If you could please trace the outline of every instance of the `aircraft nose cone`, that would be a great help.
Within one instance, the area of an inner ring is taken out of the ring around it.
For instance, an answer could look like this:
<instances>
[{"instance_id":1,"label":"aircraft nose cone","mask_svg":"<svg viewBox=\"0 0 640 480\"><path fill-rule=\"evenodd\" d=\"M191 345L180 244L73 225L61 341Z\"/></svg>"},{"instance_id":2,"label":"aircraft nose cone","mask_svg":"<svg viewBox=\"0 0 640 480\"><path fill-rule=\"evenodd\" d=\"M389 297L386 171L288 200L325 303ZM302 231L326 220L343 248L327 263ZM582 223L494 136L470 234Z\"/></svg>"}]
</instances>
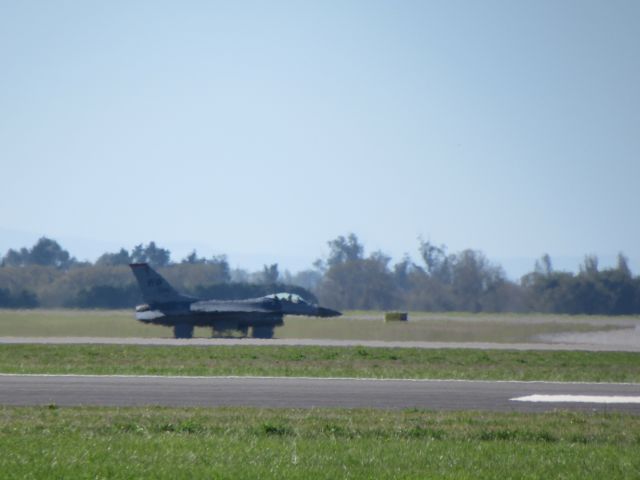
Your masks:
<instances>
[{"instance_id":1,"label":"aircraft nose cone","mask_svg":"<svg viewBox=\"0 0 640 480\"><path fill-rule=\"evenodd\" d=\"M322 307L318 307L318 309L317 316L322 317L331 317L342 316L341 312L327 308Z\"/></svg>"}]
</instances>

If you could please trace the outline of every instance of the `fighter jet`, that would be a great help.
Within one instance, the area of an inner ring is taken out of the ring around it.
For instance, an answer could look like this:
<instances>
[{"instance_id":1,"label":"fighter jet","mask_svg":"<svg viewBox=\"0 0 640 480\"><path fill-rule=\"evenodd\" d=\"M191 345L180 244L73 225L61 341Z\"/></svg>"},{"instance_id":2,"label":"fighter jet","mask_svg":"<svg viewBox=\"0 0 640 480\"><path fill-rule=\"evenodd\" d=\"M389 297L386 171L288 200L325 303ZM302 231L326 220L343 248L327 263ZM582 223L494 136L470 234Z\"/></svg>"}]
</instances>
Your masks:
<instances>
[{"instance_id":1,"label":"fighter jet","mask_svg":"<svg viewBox=\"0 0 640 480\"><path fill-rule=\"evenodd\" d=\"M175 338L192 338L195 325L212 327L214 335L229 333L235 330L246 337L251 326L253 338L273 338L274 327L283 325L283 316L289 314L322 317L341 316L340 312L319 306L306 301L297 294L287 293L277 293L258 298L239 300L203 300L178 293L164 278L146 263L135 263L130 266L141 290L145 304L137 306L135 316L141 322L173 327Z\"/></svg>"}]
</instances>

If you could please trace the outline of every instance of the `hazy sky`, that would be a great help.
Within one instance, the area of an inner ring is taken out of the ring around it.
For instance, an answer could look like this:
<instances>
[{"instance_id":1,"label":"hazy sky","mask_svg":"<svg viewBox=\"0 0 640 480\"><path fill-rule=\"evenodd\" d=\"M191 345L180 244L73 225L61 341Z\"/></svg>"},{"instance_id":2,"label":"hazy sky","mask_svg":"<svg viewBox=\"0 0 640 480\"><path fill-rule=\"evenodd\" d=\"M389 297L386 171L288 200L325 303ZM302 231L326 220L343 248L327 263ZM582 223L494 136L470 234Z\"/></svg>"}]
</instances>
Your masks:
<instances>
[{"instance_id":1,"label":"hazy sky","mask_svg":"<svg viewBox=\"0 0 640 480\"><path fill-rule=\"evenodd\" d=\"M606 260L621 251L629 255L634 273L640 274L640 157L640 4L637 0L433 1L172 1L0 1L0 253L46 235L57 239L76 256L93 260L99 253L153 240L171 249L178 260L195 246L201 254L228 253L231 265L257 269L269 261L297 271L327 252L326 241L355 231L369 251L380 249L398 260L406 251L417 260L418 236L448 245L450 251L478 248L514 276L532 268L534 259L547 252L560 262L596 253Z\"/></svg>"}]
</instances>

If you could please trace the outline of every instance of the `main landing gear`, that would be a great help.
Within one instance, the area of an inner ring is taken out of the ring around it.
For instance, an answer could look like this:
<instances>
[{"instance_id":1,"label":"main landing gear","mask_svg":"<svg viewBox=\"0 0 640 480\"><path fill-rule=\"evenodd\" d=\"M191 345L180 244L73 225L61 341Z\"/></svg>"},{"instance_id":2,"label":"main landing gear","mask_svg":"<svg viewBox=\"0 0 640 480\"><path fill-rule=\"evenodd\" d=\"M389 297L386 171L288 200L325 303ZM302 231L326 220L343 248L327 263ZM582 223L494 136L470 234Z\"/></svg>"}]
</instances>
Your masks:
<instances>
[{"instance_id":1,"label":"main landing gear","mask_svg":"<svg viewBox=\"0 0 640 480\"><path fill-rule=\"evenodd\" d=\"M174 324L174 337L178 339L189 339L193 337L194 328L193 324L182 323Z\"/></svg>"},{"instance_id":2,"label":"main landing gear","mask_svg":"<svg viewBox=\"0 0 640 480\"><path fill-rule=\"evenodd\" d=\"M274 327L270 325L265 326L254 326L252 329L252 337L257 338L268 339L273 338L274 332Z\"/></svg>"},{"instance_id":3,"label":"main landing gear","mask_svg":"<svg viewBox=\"0 0 640 480\"><path fill-rule=\"evenodd\" d=\"M246 338L249 334L249 325L241 325L235 328L216 329L214 326L212 329L212 338ZM269 339L274 337L274 325L261 325L251 327L251 338ZM194 324L182 323L174 324L174 337L178 339L188 339L193 338L194 328Z\"/></svg>"}]
</instances>

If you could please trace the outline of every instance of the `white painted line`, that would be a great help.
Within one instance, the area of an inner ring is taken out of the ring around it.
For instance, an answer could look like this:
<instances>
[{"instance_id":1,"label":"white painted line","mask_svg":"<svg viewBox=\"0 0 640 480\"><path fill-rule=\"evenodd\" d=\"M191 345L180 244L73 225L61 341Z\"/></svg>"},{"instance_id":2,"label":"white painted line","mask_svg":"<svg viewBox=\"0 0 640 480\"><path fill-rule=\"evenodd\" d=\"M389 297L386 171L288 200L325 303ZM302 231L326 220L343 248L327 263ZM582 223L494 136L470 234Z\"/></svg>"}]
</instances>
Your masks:
<instances>
[{"instance_id":1,"label":"white painted line","mask_svg":"<svg viewBox=\"0 0 640 480\"><path fill-rule=\"evenodd\" d=\"M640 404L640 396L615 396L593 395L549 395L536 394L532 395L514 398L510 399L514 401L528 402L577 403L614 404Z\"/></svg>"}]
</instances>

